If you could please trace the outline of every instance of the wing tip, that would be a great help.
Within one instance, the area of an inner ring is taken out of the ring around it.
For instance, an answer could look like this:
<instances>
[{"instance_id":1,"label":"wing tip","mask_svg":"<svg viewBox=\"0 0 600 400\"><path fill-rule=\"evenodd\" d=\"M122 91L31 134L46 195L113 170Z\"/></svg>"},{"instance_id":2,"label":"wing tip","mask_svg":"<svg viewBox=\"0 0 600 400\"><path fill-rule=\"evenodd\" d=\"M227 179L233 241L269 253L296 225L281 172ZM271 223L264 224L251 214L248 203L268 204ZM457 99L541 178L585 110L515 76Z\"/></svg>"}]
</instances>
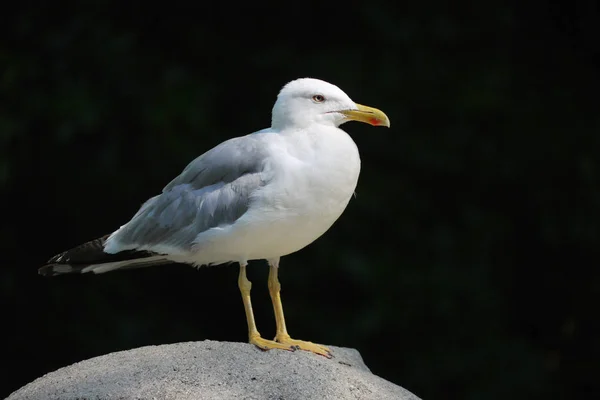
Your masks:
<instances>
[{"instance_id":1,"label":"wing tip","mask_svg":"<svg viewBox=\"0 0 600 400\"><path fill-rule=\"evenodd\" d=\"M43 266L38 269L38 274L44 276L54 276L62 274L72 273L75 272L80 272L75 268L70 265L66 264L59 264L53 263L51 264L47 264ZM49 261L52 262L54 261Z\"/></svg>"}]
</instances>

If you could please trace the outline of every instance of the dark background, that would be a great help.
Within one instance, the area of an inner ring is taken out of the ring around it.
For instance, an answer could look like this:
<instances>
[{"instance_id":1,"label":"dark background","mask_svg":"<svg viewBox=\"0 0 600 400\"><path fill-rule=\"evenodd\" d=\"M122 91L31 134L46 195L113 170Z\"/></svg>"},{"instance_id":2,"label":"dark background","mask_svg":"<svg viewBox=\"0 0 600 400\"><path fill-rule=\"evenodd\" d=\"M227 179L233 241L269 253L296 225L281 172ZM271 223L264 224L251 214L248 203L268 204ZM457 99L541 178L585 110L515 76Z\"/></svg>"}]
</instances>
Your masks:
<instances>
[{"instance_id":1,"label":"dark background","mask_svg":"<svg viewBox=\"0 0 600 400\"><path fill-rule=\"evenodd\" d=\"M42 278L36 271L51 255L119 228L148 197L156 194L195 157L225 139L268 127L274 98L283 84L298 77L312 76L337 84L357 102L384 109L393 123L389 130L353 123L344 126L360 148L363 166L356 197L334 227L311 246L282 260L283 301L290 332L296 338L358 349L373 372L408 389L425 399L553 399L594 398L600 392L598 322L600 211L600 11L597 1L511 2L389 2L374 0L324 6L320 1L265 4L221 2L184 7L172 2L156 4L97 1L86 3L19 3L3 9L0 21L0 177L2 209L0 287L4 338L0 395L4 396L43 374L90 357L146 345L202 340L246 341L246 323L237 285L237 266L196 269L174 265L106 274ZM275 332L266 284L267 268L263 262L253 262L250 275L259 330L268 338Z\"/></svg>"}]
</instances>

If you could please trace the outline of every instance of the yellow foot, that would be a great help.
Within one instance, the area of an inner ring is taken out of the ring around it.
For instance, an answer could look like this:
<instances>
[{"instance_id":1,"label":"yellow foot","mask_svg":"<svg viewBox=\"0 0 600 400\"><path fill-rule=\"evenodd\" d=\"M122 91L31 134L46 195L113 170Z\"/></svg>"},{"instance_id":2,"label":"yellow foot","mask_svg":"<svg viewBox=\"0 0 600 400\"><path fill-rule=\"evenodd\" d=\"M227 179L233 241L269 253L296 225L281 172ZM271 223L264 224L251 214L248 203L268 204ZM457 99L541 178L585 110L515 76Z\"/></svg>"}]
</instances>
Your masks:
<instances>
[{"instance_id":1,"label":"yellow foot","mask_svg":"<svg viewBox=\"0 0 600 400\"><path fill-rule=\"evenodd\" d=\"M284 344L269 340L263 338L259 336L252 336L249 340L249 344L253 344L263 351L266 351L272 349L281 349L295 352L296 348L290 345Z\"/></svg>"},{"instance_id":2,"label":"yellow foot","mask_svg":"<svg viewBox=\"0 0 600 400\"><path fill-rule=\"evenodd\" d=\"M288 335L284 336L279 336L275 338L276 341L284 345L290 346L295 349L299 349L312 352L326 357L328 358L332 358L332 354L328 348L324 346L310 342L306 341L292 339Z\"/></svg>"}]
</instances>

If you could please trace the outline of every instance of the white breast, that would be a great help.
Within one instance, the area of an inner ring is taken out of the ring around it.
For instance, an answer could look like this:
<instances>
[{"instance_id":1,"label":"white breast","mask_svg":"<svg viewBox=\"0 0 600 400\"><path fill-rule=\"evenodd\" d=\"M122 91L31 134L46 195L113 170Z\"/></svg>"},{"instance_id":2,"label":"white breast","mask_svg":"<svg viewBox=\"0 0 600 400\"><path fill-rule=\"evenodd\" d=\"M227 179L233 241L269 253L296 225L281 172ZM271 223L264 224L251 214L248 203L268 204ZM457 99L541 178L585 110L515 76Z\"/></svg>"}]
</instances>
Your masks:
<instances>
[{"instance_id":1,"label":"white breast","mask_svg":"<svg viewBox=\"0 0 600 400\"><path fill-rule=\"evenodd\" d=\"M344 211L355 190L360 170L360 159L356 145L344 131L335 128L321 129L314 134L304 131L281 135L278 140L265 141L271 154L265 169L269 182L254 195L249 211L230 227L211 232L210 245L205 247L199 263L234 261L280 257L297 251L311 243L328 230ZM212 260L205 260L208 255L209 249Z\"/></svg>"}]
</instances>

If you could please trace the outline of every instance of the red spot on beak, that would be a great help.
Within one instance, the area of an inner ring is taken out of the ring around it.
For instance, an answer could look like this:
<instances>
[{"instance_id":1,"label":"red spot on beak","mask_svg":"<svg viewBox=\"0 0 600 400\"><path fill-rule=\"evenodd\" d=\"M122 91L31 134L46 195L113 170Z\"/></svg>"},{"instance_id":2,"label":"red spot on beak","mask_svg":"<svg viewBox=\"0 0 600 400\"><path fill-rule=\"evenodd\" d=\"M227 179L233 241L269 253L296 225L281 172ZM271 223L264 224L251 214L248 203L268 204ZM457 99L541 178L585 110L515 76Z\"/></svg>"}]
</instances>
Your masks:
<instances>
[{"instance_id":1,"label":"red spot on beak","mask_svg":"<svg viewBox=\"0 0 600 400\"><path fill-rule=\"evenodd\" d=\"M369 122L370 122L371 125L376 126L380 124L380 121L379 120L375 118L371 118Z\"/></svg>"}]
</instances>

